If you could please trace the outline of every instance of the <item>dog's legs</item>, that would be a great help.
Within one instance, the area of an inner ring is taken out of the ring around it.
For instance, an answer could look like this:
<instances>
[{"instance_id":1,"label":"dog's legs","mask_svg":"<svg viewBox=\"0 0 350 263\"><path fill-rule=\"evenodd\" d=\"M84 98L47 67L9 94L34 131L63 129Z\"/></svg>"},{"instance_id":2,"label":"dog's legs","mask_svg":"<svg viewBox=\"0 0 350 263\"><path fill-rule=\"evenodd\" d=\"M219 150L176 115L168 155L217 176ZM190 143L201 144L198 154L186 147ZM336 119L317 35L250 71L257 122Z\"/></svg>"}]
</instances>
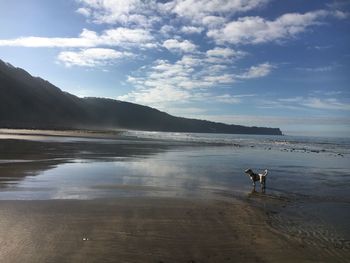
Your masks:
<instances>
[{"instance_id":1,"label":"dog's legs","mask_svg":"<svg viewBox=\"0 0 350 263\"><path fill-rule=\"evenodd\" d=\"M262 188L265 188L266 178L260 175L260 184Z\"/></svg>"},{"instance_id":2,"label":"dog's legs","mask_svg":"<svg viewBox=\"0 0 350 263\"><path fill-rule=\"evenodd\" d=\"M266 183L265 178L262 178L260 182L261 182L261 189L262 193L265 193L266 185Z\"/></svg>"}]
</instances>

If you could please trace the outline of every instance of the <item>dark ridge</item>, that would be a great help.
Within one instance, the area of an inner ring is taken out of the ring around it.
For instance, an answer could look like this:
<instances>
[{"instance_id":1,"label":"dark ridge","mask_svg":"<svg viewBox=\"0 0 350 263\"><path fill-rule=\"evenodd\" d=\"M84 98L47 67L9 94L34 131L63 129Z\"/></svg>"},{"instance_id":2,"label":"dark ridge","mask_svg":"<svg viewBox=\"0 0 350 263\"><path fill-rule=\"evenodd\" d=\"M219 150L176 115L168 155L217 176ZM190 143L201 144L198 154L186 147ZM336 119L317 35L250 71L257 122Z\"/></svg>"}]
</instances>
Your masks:
<instances>
[{"instance_id":1,"label":"dark ridge","mask_svg":"<svg viewBox=\"0 0 350 263\"><path fill-rule=\"evenodd\" d=\"M13 66L0 60L0 127L9 128L52 129L108 129L117 128L152 131L192 132L205 133L263 134L266 135L282 135L280 128L250 127L235 125L231 125L203 120L192 119L177 117L165 113L153 108L132 103L109 99L101 98L80 98L69 93L63 91L47 81L39 77L34 77L24 70Z\"/></svg>"}]
</instances>

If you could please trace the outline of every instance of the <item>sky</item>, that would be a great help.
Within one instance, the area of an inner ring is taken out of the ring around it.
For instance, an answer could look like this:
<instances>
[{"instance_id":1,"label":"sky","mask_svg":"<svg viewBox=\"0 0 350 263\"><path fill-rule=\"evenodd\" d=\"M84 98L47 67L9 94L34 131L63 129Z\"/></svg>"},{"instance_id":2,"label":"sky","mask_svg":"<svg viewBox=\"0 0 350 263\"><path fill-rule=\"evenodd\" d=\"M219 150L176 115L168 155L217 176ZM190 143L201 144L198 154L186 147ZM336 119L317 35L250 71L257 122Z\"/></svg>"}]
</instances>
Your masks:
<instances>
[{"instance_id":1,"label":"sky","mask_svg":"<svg viewBox=\"0 0 350 263\"><path fill-rule=\"evenodd\" d=\"M161 1L119 0L0 0L0 59L26 70L33 75L42 77L62 89L80 97L106 97L150 106L174 115L234 124L253 126L278 127L287 135L350 136L350 0L312 0L165 0Z\"/></svg>"}]
</instances>

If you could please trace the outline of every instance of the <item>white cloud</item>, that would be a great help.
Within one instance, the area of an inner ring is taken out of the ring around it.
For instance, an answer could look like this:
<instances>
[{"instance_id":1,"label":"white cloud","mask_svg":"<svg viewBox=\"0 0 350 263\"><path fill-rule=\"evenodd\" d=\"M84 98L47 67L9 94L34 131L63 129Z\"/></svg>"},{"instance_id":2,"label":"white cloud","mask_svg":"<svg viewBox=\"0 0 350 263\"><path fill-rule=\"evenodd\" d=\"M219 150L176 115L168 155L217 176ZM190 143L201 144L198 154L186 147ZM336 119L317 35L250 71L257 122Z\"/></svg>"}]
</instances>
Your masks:
<instances>
[{"instance_id":1,"label":"white cloud","mask_svg":"<svg viewBox=\"0 0 350 263\"><path fill-rule=\"evenodd\" d=\"M179 59L176 63L180 65L182 65L186 67L190 67L195 68L196 66L200 66L203 62L201 58L199 56L189 55L183 55L180 61Z\"/></svg>"},{"instance_id":2,"label":"white cloud","mask_svg":"<svg viewBox=\"0 0 350 263\"><path fill-rule=\"evenodd\" d=\"M80 8L79 8L75 11L78 13L86 17L89 17L91 14L91 10L87 8L82 7Z\"/></svg>"},{"instance_id":3,"label":"white cloud","mask_svg":"<svg viewBox=\"0 0 350 263\"><path fill-rule=\"evenodd\" d=\"M148 88L142 88L119 97L116 99L127 101L132 101L137 103L149 105L153 105L157 107L165 103L173 102L186 101L190 96L189 92L185 90L180 89L163 85L163 86Z\"/></svg>"},{"instance_id":4,"label":"white cloud","mask_svg":"<svg viewBox=\"0 0 350 263\"><path fill-rule=\"evenodd\" d=\"M263 77L269 73L272 67L269 63L265 63L252 67L245 73L236 75L232 73L232 68L227 67L232 64L232 59L230 63L226 65L218 64L212 64L207 59L209 55L220 59L228 57L234 57L236 53L234 50L221 48L211 50L207 53L184 54L182 58L174 62L166 60L157 60L150 66L142 67L137 75L129 76L127 81L135 87L135 90L119 98L133 101L159 107L163 106L167 103L160 104L162 95L165 101L170 102L166 105L171 107L171 104L179 100L184 103L204 101L208 101L233 104L237 104L242 100L243 96L233 96L226 92L221 95L216 93L215 96L209 92L203 92L204 90L217 89L221 87L226 89L235 84L236 78L245 79ZM164 92L169 92L170 96L165 95Z\"/></svg>"},{"instance_id":5,"label":"white cloud","mask_svg":"<svg viewBox=\"0 0 350 263\"><path fill-rule=\"evenodd\" d=\"M272 21L259 17L242 17L235 21L229 22L219 29L212 29L207 32L207 36L212 38L219 44L225 43L238 44L256 44L282 40L292 38L298 34L305 31L309 26L320 24L319 20L329 14L329 12L322 10L310 12L304 14L294 13L285 14Z\"/></svg>"},{"instance_id":6,"label":"white cloud","mask_svg":"<svg viewBox=\"0 0 350 263\"><path fill-rule=\"evenodd\" d=\"M147 44L156 44L153 42L154 38L153 37L148 30L142 29L132 29L119 27L119 28L107 30L100 36L102 44L103 43L110 43L110 45L129 44L133 44L146 46L147 48Z\"/></svg>"},{"instance_id":7,"label":"white cloud","mask_svg":"<svg viewBox=\"0 0 350 263\"><path fill-rule=\"evenodd\" d=\"M314 68L310 67L300 67L296 69L309 72L328 72L333 70L335 66L333 65L327 65L329 66L313 67Z\"/></svg>"},{"instance_id":8,"label":"white cloud","mask_svg":"<svg viewBox=\"0 0 350 263\"><path fill-rule=\"evenodd\" d=\"M160 18L155 15L155 13L157 10L157 6L156 1L129 0L125 1L113 0L78 0L83 6L82 8L89 10L90 17L91 17L93 22L101 24L103 23L110 24L117 24L117 23L125 25L131 24L135 24L140 26L147 27L151 26L153 23L158 22Z\"/></svg>"},{"instance_id":9,"label":"white cloud","mask_svg":"<svg viewBox=\"0 0 350 263\"><path fill-rule=\"evenodd\" d=\"M215 100L219 102L230 104L237 104L241 102L241 99L238 97L233 96L229 94L223 94L225 95L221 95L214 97L214 101Z\"/></svg>"},{"instance_id":10,"label":"white cloud","mask_svg":"<svg viewBox=\"0 0 350 263\"><path fill-rule=\"evenodd\" d=\"M218 73L227 71L229 67L229 65L225 65L216 64L212 65L208 65L208 69L209 68L211 72L215 73L218 72ZM207 62L211 63L211 61L209 61Z\"/></svg>"},{"instance_id":11,"label":"white cloud","mask_svg":"<svg viewBox=\"0 0 350 263\"><path fill-rule=\"evenodd\" d=\"M164 35L168 36L172 34L178 30L173 26L168 25L164 25L160 28L159 32L163 34Z\"/></svg>"},{"instance_id":12,"label":"white cloud","mask_svg":"<svg viewBox=\"0 0 350 263\"><path fill-rule=\"evenodd\" d=\"M194 52L196 49L196 45L189 41L188 40L180 41L176 39L169 39L163 42L163 47L171 51L180 52Z\"/></svg>"},{"instance_id":13,"label":"white cloud","mask_svg":"<svg viewBox=\"0 0 350 263\"><path fill-rule=\"evenodd\" d=\"M236 75L237 78L243 79L247 79L258 78L266 76L270 73L273 68L273 67L271 64L267 63L263 63L256 66L252 66L245 72L241 74Z\"/></svg>"},{"instance_id":14,"label":"white cloud","mask_svg":"<svg viewBox=\"0 0 350 263\"><path fill-rule=\"evenodd\" d=\"M0 46L8 46L31 47L59 47L63 48L68 47L91 47L96 46L96 44L95 40L89 39L83 37L73 38L56 38L36 37L20 37L20 38L5 40L0 40Z\"/></svg>"},{"instance_id":15,"label":"white cloud","mask_svg":"<svg viewBox=\"0 0 350 263\"><path fill-rule=\"evenodd\" d=\"M297 96L299 97L285 98L284 98L277 100L281 102L292 103L300 103L303 99L303 97Z\"/></svg>"},{"instance_id":16,"label":"white cloud","mask_svg":"<svg viewBox=\"0 0 350 263\"><path fill-rule=\"evenodd\" d=\"M262 109L286 109L294 111L298 111L305 110L305 108L301 107L299 103L290 102L284 101L284 102L280 100L275 100L260 98L259 101L256 102L257 108Z\"/></svg>"},{"instance_id":17,"label":"white cloud","mask_svg":"<svg viewBox=\"0 0 350 263\"><path fill-rule=\"evenodd\" d=\"M302 105L312 108L328 110L343 110L347 111L350 110L350 104L341 102L337 99L333 98L324 99L318 98L308 98L301 102L301 106Z\"/></svg>"},{"instance_id":18,"label":"white cloud","mask_svg":"<svg viewBox=\"0 0 350 263\"><path fill-rule=\"evenodd\" d=\"M210 16L206 16L201 19L201 24L202 24L211 29L214 28L220 27L225 23L227 19L223 17L217 16L208 15Z\"/></svg>"},{"instance_id":19,"label":"white cloud","mask_svg":"<svg viewBox=\"0 0 350 263\"><path fill-rule=\"evenodd\" d=\"M344 9L348 7L349 5L350 7L350 2L346 0L337 0L326 4L326 6L332 9Z\"/></svg>"},{"instance_id":20,"label":"white cloud","mask_svg":"<svg viewBox=\"0 0 350 263\"><path fill-rule=\"evenodd\" d=\"M214 49L208 50L206 52L206 58L202 58L207 62L210 63L213 70L217 70L221 67L226 67L225 63L226 64L231 64L239 59L240 59L247 55L247 53L243 51L238 50L234 50L230 48L225 48L215 47Z\"/></svg>"},{"instance_id":21,"label":"white cloud","mask_svg":"<svg viewBox=\"0 0 350 263\"><path fill-rule=\"evenodd\" d=\"M344 101L340 101L336 98L331 98L309 97L311 96L306 97L296 96L298 97L284 98L273 100L260 100L260 105L261 103L262 108L277 108L295 110L304 110L308 108L323 110L330 111L328 110L333 110L350 111L350 104Z\"/></svg>"},{"instance_id":22,"label":"white cloud","mask_svg":"<svg viewBox=\"0 0 350 263\"><path fill-rule=\"evenodd\" d=\"M312 47L308 47L311 49L313 48L317 50L324 50L329 49L333 47L333 45L326 45L322 46L318 45L316 45Z\"/></svg>"},{"instance_id":23,"label":"white cloud","mask_svg":"<svg viewBox=\"0 0 350 263\"><path fill-rule=\"evenodd\" d=\"M184 26L181 28L181 32L185 33L186 34L198 34L200 33L205 29L201 27L188 26Z\"/></svg>"},{"instance_id":24,"label":"white cloud","mask_svg":"<svg viewBox=\"0 0 350 263\"><path fill-rule=\"evenodd\" d=\"M119 28L105 30L99 35L94 31L83 29L82 33L78 37L70 38L60 38L56 37L52 38L44 37L22 37L14 39L4 40L0 40L0 46L10 46L33 47L57 47L61 48L74 47L86 47L109 46L119 46L126 48L131 46L135 47L150 48L157 46L157 45L153 37L148 30L142 29L132 29L121 27L117 27Z\"/></svg>"},{"instance_id":25,"label":"white cloud","mask_svg":"<svg viewBox=\"0 0 350 263\"><path fill-rule=\"evenodd\" d=\"M334 12L333 10L333 14L336 18L341 19L348 19L346 18L350 17L350 12L344 12L339 10L335 10Z\"/></svg>"},{"instance_id":26,"label":"white cloud","mask_svg":"<svg viewBox=\"0 0 350 263\"><path fill-rule=\"evenodd\" d=\"M232 62L232 59L239 59L247 55L247 53L243 51L238 50L234 50L230 48L225 48L215 47L214 49L208 50L207 49L206 54L209 59L208 61L210 62L225 63L225 59L227 59Z\"/></svg>"},{"instance_id":27,"label":"white cloud","mask_svg":"<svg viewBox=\"0 0 350 263\"><path fill-rule=\"evenodd\" d=\"M107 64L105 63L110 63L116 59L120 59L126 57L130 57L134 55L129 52L122 52L111 49L103 48L89 48L91 49L86 49L75 52L76 51L68 51L60 52L58 56L58 60L62 62L69 67L74 65L81 66L92 67Z\"/></svg>"},{"instance_id":28,"label":"white cloud","mask_svg":"<svg viewBox=\"0 0 350 263\"><path fill-rule=\"evenodd\" d=\"M150 86L157 86L166 85L174 87L186 89L209 88L218 85L234 83L234 78L232 74L228 74L222 71L213 71L201 58L188 55L185 55L179 60L173 63L159 59L150 69L147 76L142 77L143 81L143 85Z\"/></svg>"},{"instance_id":29,"label":"white cloud","mask_svg":"<svg viewBox=\"0 0 350 263\"><path fill-rule=\"evenodd\" d=\"M117 98L158 107L164 107L165 103L168 107L172 103L183 102L181 103L187 102L196 96L196 92L193 91L194 88L206 88L214 83L212 82L206 81L195 74L195 69L198 65L195 65L196 58L186 55L181 59L173 63L166 60L158 60L150 66L143 69L141 76L128 76L128 82L136 87L136 89L123 96Z\"/></svg>"},{"instance_id":30,"label":"white cloud","mask_svg":"<svg viewBox=\"0 0 350 263\"><path fill-rule=\"evenodd\" d=\"M196 0L175 0L170 4L168 4L168 8L174 13L181 17L183 17L199 22L205 17L219 13L222 14L232 14L236 13L249 11L262 6L266 4L270 0L244 0L246 1L238 0L204 0L200 1Z\"/></svg>"},{"instance_id":31,"label":"white cloud","mask_svg":"<svg viewBox=\"0 0 350 263\"><path fill-rule=\"evenodd\" d=\"M224 115L215 115L216 119L212 118L201 117L206 113L210 113L211 109L207 106L211 103L214 108L217 103L223 104L221 103L228 104L239 104L243 102L245 97L253 97L257 95L253 94L247 94L233 95L229 94L217 95L210 93L205 93L201 93L191 94L191 99L195 101L206 101L205 105L202 107L193 107L187 103L180 106L176 104L177 105L171 106L171 105L166 107L166 111L176 116L184 116L203 119L211 119L214 121L228 122L221 119ZM183 106L186 105L186 107Z\"/></svg>"},{"instance_id":32,"label":"white cloud","mask_svg":"<svg viewBox=\"0 0 350 263\"><path fill-rule=\"evenodd\" d=\"M254 10L264 6L272 0L200 0L202 1L194 0L174 0L163 3L158 3L157 8L158 6L157 12L165 16L170 17L174 14L176 15L176 20L181 21L188 27L197 26L211 29L220 27L235 14ZM199 33L199 29L190 31L184 33Z\"/></svg>"},{"instance_id":33,"label":"white cloud","mask_svg":"<svg viewBox=\"0 0 350 263\"><path fill-rule=\"evenodd\" d=\"M234 81L234 76L231 74L219 74L221 75L206 76L202 79L207 83L211 83L211 85L220 84L226 84L233 83Z\"/></svg>"},{"instance_id":34,"label":"white cloud","mask_svg":"<svg viewBox=\"0 0 350 263\"><path fill-rule=\"evenodd\" d=\"M206 53L208 56L221 57L229 57L235 55L236 52L233 50L229 48L220 48L216 47L216 48L206 51Z\"/></svg>"}]
</instances>

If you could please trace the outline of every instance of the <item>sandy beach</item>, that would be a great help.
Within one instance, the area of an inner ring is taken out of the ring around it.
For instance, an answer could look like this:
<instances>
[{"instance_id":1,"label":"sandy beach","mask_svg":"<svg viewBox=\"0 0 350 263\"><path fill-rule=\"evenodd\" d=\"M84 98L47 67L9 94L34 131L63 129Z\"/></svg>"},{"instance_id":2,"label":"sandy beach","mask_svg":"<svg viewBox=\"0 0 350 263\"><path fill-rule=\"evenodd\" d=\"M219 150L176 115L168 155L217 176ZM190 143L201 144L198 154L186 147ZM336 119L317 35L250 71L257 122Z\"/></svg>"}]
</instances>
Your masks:
<instances>
[{"instance_id":1,"label":"sandy beach","mask_svg":"<svg viewBox=\"0 0 350 263\"><path fill-rule=\"evenodd\" d=\"M270 150L256 147L190 142L134 138L109 134L99 139L76 136L76 132L67 138L67 133L47 136L37 131L35 135L27 134L20 138L1 138L0 147L0 262L10 262L204 262L350 262L349 220L350 202L344 184L348 169L347 159L329 152L292 152L277 148ZM253 192L249 181L242 172L252 158L259 167L266 163L271 169L270 181L265 193L261 193L259 187ZM325 160L318 170L313 165L323 159Z\"/></svg>"},{"instance_id":2,"label":"sandy beach","mask_svg":"<svg viewBox=\"0 0 350 263\"><path fill-rule=\"evenodd\" d=\"M260 210L238 201L224 202L209 200L200 200L153 198L140 199L134 198L121 199L78 201L73 200L37 201L0 201L0 212L1 216L0 229L1 262L192 262L346 262L344 258L335 259L334 255L320 249L315 250L305 247L302 243L275 232L267 225L267 217Z\"/></svg>"}]
</instances>

